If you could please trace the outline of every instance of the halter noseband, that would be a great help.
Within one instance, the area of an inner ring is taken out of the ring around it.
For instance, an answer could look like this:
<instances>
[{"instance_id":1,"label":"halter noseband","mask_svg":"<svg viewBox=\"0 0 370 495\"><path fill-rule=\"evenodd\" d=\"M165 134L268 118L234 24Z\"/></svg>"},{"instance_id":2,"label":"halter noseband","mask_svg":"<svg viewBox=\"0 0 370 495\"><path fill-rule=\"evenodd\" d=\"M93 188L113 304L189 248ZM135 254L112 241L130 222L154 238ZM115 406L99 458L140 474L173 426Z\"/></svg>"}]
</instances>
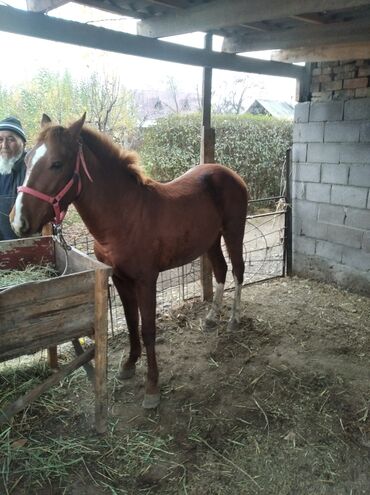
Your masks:
<instances>
[{"instance_id":1,"label":"halter noseband","mask_svg":"<svg viewBox=\"0 0 370 495\"><path fill-rule=\"evenodd\" d=\"M53 223L57 226L61 224L66 214L67 210L61 211L60 202L74 184L76 179L78 181L77 186L77 193L76 197L78 197L82 188L81 177L79 171L81 162L86 175L92 183L93 181L87 168L82 149L82 145L80 142L77 156L75 169L72 177L57 195L53 196L50 196L27 186L19 186L16 191L25 193L47 202L52 205L55 215Z\"/></svg>"}]
</instances>

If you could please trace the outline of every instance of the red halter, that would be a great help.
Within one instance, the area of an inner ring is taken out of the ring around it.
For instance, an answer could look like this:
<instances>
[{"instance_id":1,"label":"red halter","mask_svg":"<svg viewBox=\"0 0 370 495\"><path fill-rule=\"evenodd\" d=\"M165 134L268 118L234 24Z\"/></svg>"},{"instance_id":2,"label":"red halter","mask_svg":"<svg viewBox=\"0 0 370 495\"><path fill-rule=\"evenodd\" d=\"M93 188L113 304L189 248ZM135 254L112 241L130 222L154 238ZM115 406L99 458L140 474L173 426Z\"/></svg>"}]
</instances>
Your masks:
<instances>
[{"instance_id":1,"label":"red halter","mask_svg":"<svg viewBox=\"0 0 370 495\"><path fill-rule=\"evenodd\" d=\"M81 181L81 177L79 171L81 162L86 175L92 183L93 181L88 171L82 150L82 144L79 144L79 148L76 160L76 166L72 177L59 193L54 196L50 196L36 190L27 186L19 186L17 189L18 192L24 192L49 203L52 205L55 215L53 223L57 226L61 224L66 214L67 210L61 211L60 206L60 202L73 185L76 179L78 180L77 189L77 193L76 197L78 197L81 191L82 186Z\"/></svg>"}]
</instances>

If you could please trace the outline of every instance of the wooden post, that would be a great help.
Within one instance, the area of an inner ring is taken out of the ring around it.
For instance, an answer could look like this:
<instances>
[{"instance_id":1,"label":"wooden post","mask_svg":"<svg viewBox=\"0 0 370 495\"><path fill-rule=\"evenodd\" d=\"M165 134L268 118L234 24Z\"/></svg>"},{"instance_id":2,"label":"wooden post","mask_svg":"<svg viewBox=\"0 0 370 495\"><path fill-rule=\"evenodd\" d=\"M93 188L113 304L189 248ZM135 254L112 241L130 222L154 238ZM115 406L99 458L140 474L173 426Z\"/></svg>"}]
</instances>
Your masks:
<instances>
[{"instance_id":1,"label":"wooden post","mask_svg":"<svg viewBox=\"0 0 370 495\"><path fill-rule=\"evenodd\" d=\"M200 163L213 163L215 160L215 131L211 127L211 99L212 77L212 67L204 67L203 72L202 114L201 144L200 159ZM204 255L201 258L201 266L202 299L205 301L212 301L213 297L212 268L208 256ZM212 34L207 33L205 37L205 49L212 51Z\"/></svg>"},{"instance_id":2,"label":"wooden post","mask_svg":"<svg viewBox=\"0 0 370 495\"><path fill-rule=\"evenodd\" d=\"M311 93L310 89L312 70L312 63L306 63L304 67L304 71L301 77L297 81L297 91L296 98L298 102L305 102L310 100Z\"/></svg>"},{"instance_id":3,"label":"wooden post","mask_svg":"<svg viewBox=\"0 0 370 495\"><path fill-rule=\"evenodd\" d=\"M108 329L107 310L108 312L107 294L108 276L106 271L98 268L95 272L95 419L96 429L98 433L105 433L107 429L107 409L108 405L107 382L107 339Z\"/></svg>"},{"instance_id":4,"label":"wooden post","mask_svg":"<svg viewBox=\"0 0 370 495\"><path fill-rule=\"evenodd\" d=\"M48 348L47 353L48 363L50 368L55 371L58 370L59 366L58 363L57 346L52 346ZM42 229L42 235L45 236L49 236L53 234L53 228L51 223L47 223Z\"/></svg>"}]
</instances>

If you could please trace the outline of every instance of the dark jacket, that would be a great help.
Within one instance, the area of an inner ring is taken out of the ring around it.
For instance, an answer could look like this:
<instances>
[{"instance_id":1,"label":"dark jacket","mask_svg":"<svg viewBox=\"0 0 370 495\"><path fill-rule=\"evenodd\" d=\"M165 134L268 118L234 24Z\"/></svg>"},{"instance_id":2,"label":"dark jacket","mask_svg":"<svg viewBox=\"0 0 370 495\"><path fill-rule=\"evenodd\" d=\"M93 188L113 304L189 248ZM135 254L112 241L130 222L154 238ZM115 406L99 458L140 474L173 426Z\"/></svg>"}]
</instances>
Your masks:
<instances>
[{"instance_id":1,"label":"dark jacket","mask_svg":"<svg viewBox=\"0 0 370 495\"><path fill-rule=\"evenodd\" d=\"M9 214L15 202L17 194L17 187L23 184L24 178L25 178L26 168L24 161L24 153L21 158L14 164L12 171L8 174L0 174L0 241L3 240L14 239L18 237L16 235L10 227Z\"/></svg>"}]
</instances>

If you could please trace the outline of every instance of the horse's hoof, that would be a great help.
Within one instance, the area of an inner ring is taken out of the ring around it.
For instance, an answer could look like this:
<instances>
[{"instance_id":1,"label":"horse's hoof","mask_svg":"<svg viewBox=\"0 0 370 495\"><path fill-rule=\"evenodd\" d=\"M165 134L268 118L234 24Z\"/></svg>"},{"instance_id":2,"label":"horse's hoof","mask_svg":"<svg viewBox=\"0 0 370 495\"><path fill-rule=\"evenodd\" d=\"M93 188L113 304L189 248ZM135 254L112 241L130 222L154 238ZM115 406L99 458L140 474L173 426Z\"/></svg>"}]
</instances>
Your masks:
<instances>
[{"instance_id":1,"label":"horse's hoof","mask_svg":"<svg viewBox=\"0 0 370 495\"><path fill-rule=\"evenodd\" d=\"M240 322L239 322L235 319L230 319L228 323L227 330L231 332L235 331L239 329L239 326Z\"/></svg>"},{"instance_id":2,"label":"horse's hoof","mask_svg":"<svg viewBox=\"0 0 370 495\"><path fill-rule=\"evenodd\" d=\"M133 377L135 374L135 367L131 367L133 368L121 368L117 374L117 378L120 380L126 380Z\"/></svg>"},{"instance_id":3,"label":"horse's hoof","mask_svg":"<svg viewBox=\"0 0 370 495\"><path fill-rule=\"evenodd\" d=\"M160 394L158 393L156 394L145 394L144 399L142 403L142 407L145 409L154 409L159 406L160 400Z\"/></svg>"},{"instance_id":4,"label":"horse's hoof","mask_svg":"<svg viewBox=\"0 0 370 495\"><path fill-rule=\"evenodd\" d=\"M217 322L213 320L209 319L205 319L204 324L204 331L209 332L211 332L215 330L217 325Z\"/></svg>"}]
</instances>

